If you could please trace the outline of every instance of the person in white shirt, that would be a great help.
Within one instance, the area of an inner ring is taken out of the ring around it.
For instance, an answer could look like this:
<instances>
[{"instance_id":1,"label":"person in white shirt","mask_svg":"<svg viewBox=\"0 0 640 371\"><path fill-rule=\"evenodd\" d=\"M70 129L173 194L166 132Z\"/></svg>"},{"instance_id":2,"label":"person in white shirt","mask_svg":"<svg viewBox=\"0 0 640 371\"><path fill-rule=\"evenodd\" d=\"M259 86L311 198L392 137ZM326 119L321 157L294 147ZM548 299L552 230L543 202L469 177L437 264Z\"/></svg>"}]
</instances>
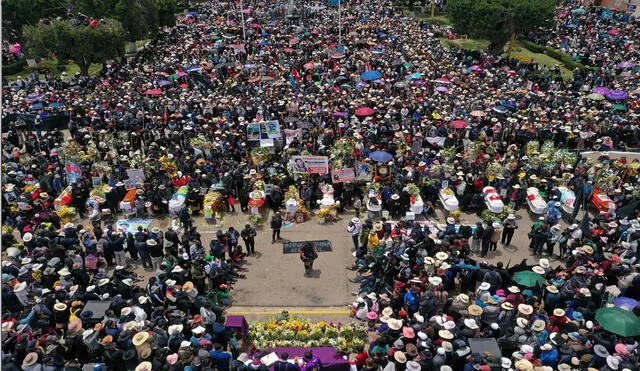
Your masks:
<instances>
[{"instance_id":1,"label":"person in white shirt","mask_svg":"<svg viewBox=\"0 0 640 371\"><path fill-rule=\"evenodd\" d=\"M360 233L362 230L362 226L360 222L359 218L355 217L348 223L347 230L350 234L351 233L354 250L357 251L359 246L359 237Z\"/></svg>"}]
</instances>

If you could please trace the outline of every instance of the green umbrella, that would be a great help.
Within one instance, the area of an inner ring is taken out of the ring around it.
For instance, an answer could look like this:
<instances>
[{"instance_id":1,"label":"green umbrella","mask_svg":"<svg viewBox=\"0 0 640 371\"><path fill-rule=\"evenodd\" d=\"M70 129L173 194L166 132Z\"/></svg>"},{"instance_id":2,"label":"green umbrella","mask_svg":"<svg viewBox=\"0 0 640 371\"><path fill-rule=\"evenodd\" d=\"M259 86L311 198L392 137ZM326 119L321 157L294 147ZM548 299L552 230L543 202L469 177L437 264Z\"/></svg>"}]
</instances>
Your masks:
<instances>
[{"instance_id":1,"label":"green umbrella","mask_svg":"<svg viewBox=\"0 0 640 371\"><path fill-rule=\"evenodd\" d=\"M169 78L166 78L170 81L172 81L180 79L180 76L178 74L174 74L167 77Z\"/></svg>"},{"instance_id":2,"label":"green umbrella","mask_svg":"<svg viewBox=\"0 0 640 371\"><path fill-rule=\"evenodd\" d=\"M603 329L618 335L625 337L640 336L640 319L632 312L616 307L609 307L607 308L602 308L597 311L595 318Z\"/></svg>"},{"instance_id":3,"label":"green umbrella","mask_svg":"<svg viewBox=\"0 0 640 371\"><path fill-rule=\"evenodd\" d=\"M627 107L621 104L615 104L610 107L614 110L626 112L624 111L627 111Z\"/></svg>"},{"instance_id":4,"label":"green umbrella","mask_svg":"<svg viewBox=\"0 0 640 371\"><path fill-rule=\"evenodd\" d=\"M588 99L597 101L605 99L605 97L603 95L595 93L593 93L586 96L587 100Z\"/></svg>"},{"instance_id":5,"label":"green umbrella","mask_svg":"<svg viewBox=\"0 0 640 371\"><path fill-rule=\"evenodd\" d=\"M545 278L539 274L529 270L525 271L521 271L516 273L513 277L514 282L520 285L527 287L533 287L537 284L541 285L545 282Z\"/></svg>"},{"instance_id":6,"label":"green umbrella","mask_svg":"<svg viewBox=\"0 0 640 371\"><path fill-rule=\"evenodd\" d=\"M409 68L414 66L413 63L409 62L407 62L403 64L404 67Z\"/></svg>"}]
</instances>

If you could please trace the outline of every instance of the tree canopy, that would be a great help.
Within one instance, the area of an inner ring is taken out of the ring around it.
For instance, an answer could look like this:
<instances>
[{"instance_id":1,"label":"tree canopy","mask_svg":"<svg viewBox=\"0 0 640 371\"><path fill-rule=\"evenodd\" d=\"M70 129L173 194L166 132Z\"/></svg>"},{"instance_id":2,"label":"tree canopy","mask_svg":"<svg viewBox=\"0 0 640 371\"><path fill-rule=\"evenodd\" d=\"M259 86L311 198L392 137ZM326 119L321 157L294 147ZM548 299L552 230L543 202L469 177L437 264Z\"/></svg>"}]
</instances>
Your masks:
<instances>
[{"instance_id":1,"label":"tree canopy","mask_svg":"<svg viewBox=\"0 0 640 371\"><path fill-rule=\"evenodd\" d=\"M90 63L102 63L107 60L119 57L124 53L125 32L120 22L113 19L105 19L98 22L95 27L86 25L76 25L70 20L55 20L48 24L40 23L34 26L25 26L23 33L26 39L26 45L29 52L32 56L47 57L54 54L60 60L73 60L80 68L82 74L87 75Z\"/></svg>"},{"instance_id":2,"label":"tree canopy","mask_svg":"<svg viewBox=\"0 0 640 371\"><path fill-rule=\"evenodd\" d=\"M447 12L455 27L456 32L469 35L471 37L485 39L491 42L491 51L495 54L500 54L504 46L512 35L518 36L545 25L552 21L557 0L449 0L447 4Z\"/></svg>"}]
</instances>

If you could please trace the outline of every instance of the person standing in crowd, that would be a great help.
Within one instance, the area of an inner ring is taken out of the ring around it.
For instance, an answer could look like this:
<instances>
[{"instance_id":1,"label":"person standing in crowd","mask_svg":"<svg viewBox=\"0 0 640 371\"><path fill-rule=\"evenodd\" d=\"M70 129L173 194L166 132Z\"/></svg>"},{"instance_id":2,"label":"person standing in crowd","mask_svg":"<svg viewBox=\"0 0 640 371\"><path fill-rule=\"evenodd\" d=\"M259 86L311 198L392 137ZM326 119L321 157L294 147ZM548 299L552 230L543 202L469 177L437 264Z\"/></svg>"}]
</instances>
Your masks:
<instances>
[{"instance_id":1,"label":"person standing in crowd","mask_svg":"<svg viewBox=\"0 0 640 371\"><path fill-rule=\"evenodd\" d=\"M281 239L280 232L283 222L280 212L276 212L272 217L271 219L270 226L272 230L272 244L275 243L276 239L280 240Z\"/></svg>"},{"instance_id":2,"label":"person standing in crowd","mask_svg":"<svg viewBox=\"0 0 640 371\"><path fill-rule=\"evenodd\" d=\"M515 214L509 214L502 224L503 226L503 230L501 240L501 244L506 247L510 245L513 237L518 226L516 220Z\"/></svg>"},{"instance_id":3,"label":"person standing in crowd","mask_svg":"<svg viewBox=\"0 0 640 371\"><path fill-rule=\"evenodd\" d=\"M313 266L314 262L318 257L318 255L314 245L312 243L307 242L303 246L299 251L300 258L303 262L305 270L305 277L310 277L313 272Z\"/></svg>"},{"instance_id":4,"label":"person standing in crowd","mask_svg":"<svg viewBox=\"0 0 640 371\"><path fill-rule=\"evenodd\" d=\"M257 234L256 230L253 228L248 224L246 224L244 229L241 232L241 237L242 237L245 244L245 247L247 251L247 255L250 256L255 253L255 238Z\"/></svg>"}]
</instances>

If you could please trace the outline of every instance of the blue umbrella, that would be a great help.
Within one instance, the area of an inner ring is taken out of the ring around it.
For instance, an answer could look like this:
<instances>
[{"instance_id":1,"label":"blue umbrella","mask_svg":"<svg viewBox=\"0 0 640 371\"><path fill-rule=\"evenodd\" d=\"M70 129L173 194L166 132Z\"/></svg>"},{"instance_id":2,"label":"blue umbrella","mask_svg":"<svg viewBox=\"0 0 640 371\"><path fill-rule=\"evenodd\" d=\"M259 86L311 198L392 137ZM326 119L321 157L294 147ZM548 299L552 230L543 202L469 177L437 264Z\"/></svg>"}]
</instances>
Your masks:
<instances>
[{"instance_id":1,"label":"blue umbrella","mask_svg":"<svg viewBox=\"0 0 640 371\"><path fill-rule=\"evenodd\" d=\"M159 86L163 86L171 84L171 82L167 80L160 80L157 82Z\"/></svg>"},{"instance_id":2,"label":"blue umbrella","mask_svg":"<svg viewBox=\"0 0 640 371\"><path fill-rule=\"evenodd\" d=\"M640 302L632 298L619 296L614 299L614 306L620 308L627 310L632 311L635 307L640 306Z\"/></svg>"},{"instance_id":3,"label":"blue umbrella","mask_svg":"<svg viewBox=\"0 0 640 371\"><path fill-rule=\"evenodd\" d=\"M572 13L577 14L581 14L586 13L586 10L582 8L579 8L572 10Z\"/></svg>"},{"instance_id":4,"label":"blue umbrella","mask_svg":"<svg viewBox=\"0 0 640 371\"><path fill-rule=\"evenodd\" d=\"M30 108L33 110L43 109L41 108L43 108L43 104L41 103L35 103L37 104L33 104Z\"/></svg>"},{"instance_id":5,"label":"blue umbrella","mask_svg":"<svg viewBox=\"0 0 640 371\"><path fill-rule=\"evenodd\" d=\"M62 104L58 102L54 102L49 105L49 107L54 108L59 108L63 106Z\"/></svg>"},{"instance_id":6,"label":"blue umbrella","mask_svg":"<svg viewBox=\"0 0 640 371\"><path fill-rule=\"evenodd\" d=\"M202 67L196 65L192 65L190 66L189 66L185 69L189 72L202 70Z\"/></svg>"},{"instance_id":7,"label":"blue umbrella","mask_svg":"<svg viewBox=\"0 0 640 371\"><path fill-rule=\"evenodd\" d=\"M500 106L501 105L511 110L516 110L517 108L517 107L516 103L504 100L500 102Z\"/></svg>"},{"instance_id":8,"label":"blue umbrella","mask_svg":"<svg viewBox=\"0 0 640 371\"><path fill-rule=\"evenodd\" d=\"M369 81L379 79L382 75L383 74L377 71L369 70L371 71L367 71L361 74L361 78L364 80L368 80Z\"/></svg>"},{"instance_id":9,"label":"blue umbrella","mask_svg":"<svg viewBox=\"0 0 640 371\"><path fill-rule=\"evenodd\" d=\"M493 111L500 113L506 113L508 109L505 107L500 105L493 108Z\"/></svg>"},{"instance_id":10,"label":"blue umbrella","mask_svg":"<svg viewBox=\"0 0 640 371\"><path fill-rule=\"evenodd\" d=\"M413 80L420 79L423 75L422 73L416 72L417 73L413 73L406 78L409 80Z\"/></svg>"},{"instance_id":11,"label":"blue umbrella","mask_svg":"<svg viewBox=\"0 0 640 371\"><path fill-rule=\"evenodd\" d=\"M393 157L390 153L383 151L377 151L370 153L368 157L372 160L378 162L385 162L389 161L394 158Z\"/></svg>"}]
</instances>

